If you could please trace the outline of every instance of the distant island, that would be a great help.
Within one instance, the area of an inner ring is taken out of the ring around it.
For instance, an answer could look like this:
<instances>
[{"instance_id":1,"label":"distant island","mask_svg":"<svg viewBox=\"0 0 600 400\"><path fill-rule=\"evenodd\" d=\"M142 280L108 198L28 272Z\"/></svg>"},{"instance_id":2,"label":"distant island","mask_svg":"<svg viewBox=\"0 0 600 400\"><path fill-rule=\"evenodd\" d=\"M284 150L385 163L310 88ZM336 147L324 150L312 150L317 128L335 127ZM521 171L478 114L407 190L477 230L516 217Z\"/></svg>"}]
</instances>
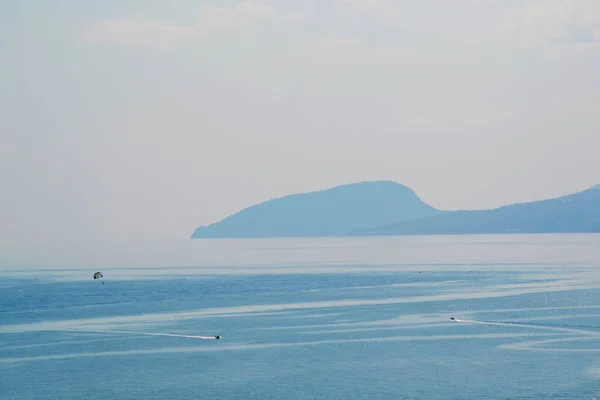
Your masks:
<instances>
[{"instance_id":1,"label":"distant island","mask_svg":"<svg viewBox=\"0 0 600 400\"><path fill-rule=\"evenodd\" d=\"M191 238L227 238L344 236L359 228L375 228L393 223L436 215L440 212L422 201L411 189L398 183L387 181L375 181L342 185L325 190L284 196L245 209L209 226L197 228Z\"/></svg>"},{"instance_id":2,"label":"distant island","mask_svg":"<svg viewBox=\"0 0 600 400\"><path fill-rule=\"evenodd\" d=\"M197 228L191 237L196 238L324 237L329 236L373 236L398 235L466 234L533 233L600 233L600 184L587 190L558 198L509 205L489 210L459 211L438 210L422 201L412 189L393 181L371 181L343 185L320 191L290 195L274 199L249 207L210 225Z\"/></svg>"}]
</instances>

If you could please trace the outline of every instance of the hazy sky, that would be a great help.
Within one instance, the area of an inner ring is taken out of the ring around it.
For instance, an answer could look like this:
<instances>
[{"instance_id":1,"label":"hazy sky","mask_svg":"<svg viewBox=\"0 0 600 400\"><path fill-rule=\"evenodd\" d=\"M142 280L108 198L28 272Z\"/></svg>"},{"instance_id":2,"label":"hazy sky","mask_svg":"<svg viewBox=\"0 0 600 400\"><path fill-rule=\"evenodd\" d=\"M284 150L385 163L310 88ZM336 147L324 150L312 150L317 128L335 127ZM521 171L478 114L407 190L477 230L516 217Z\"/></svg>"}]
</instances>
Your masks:
<instances>
[{"instance_id":1,"label":"hazy sky","mask_svg":"<svg viewBox=\"0 0 600 400\"><path fill-rule=\"evenodd\" d=\"M188 237L197 225L210 223L247 206L273 197L365 180L394 180L412 187L421 198L439 209L481 208L562 195L600 183L600 0L219 0L0 1L0 240L27 240L48 235L61 239L84 237Z\"/></svg>"}]
</instances>

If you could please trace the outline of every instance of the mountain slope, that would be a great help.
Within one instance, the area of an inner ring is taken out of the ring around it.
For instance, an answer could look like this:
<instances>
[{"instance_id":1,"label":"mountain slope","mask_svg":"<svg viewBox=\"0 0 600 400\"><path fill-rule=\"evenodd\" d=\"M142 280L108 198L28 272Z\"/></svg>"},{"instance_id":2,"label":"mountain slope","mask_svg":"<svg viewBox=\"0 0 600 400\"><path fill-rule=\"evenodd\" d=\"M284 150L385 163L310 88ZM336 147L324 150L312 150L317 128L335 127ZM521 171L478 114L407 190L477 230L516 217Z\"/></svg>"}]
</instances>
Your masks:
<instances>
[{"instance_id":1,"label":"mountain slope","mask_svg":"<svg viewBox=\"0 0 600 400\"><path fill-rule=\"evenodd\" d=\"M559 198L525 203L514 204L490 210L472 211L454 211L412 221L406 221L371 229L361 229L353 231L351 235L416 235L439 234L538 233L575 233L600 232L600 186L596 186L588 190Z\"/></svg>"},{"instance_id":2,"label":"mountain slope","mask_svg":"<svg viewBox=\"0 0 600 400\"><path fill-rule=\"evenodd\" d=\"M191 238L223 238L345 236L349 232L358 228L371 228L400 221L425 217L436 214L437 210L421 201L411 189L403 185L389 181L374 181L349 184L314 192L290 195L264 202L245 209L209 226L197 228Z\"/></svg>"}]
</instances>

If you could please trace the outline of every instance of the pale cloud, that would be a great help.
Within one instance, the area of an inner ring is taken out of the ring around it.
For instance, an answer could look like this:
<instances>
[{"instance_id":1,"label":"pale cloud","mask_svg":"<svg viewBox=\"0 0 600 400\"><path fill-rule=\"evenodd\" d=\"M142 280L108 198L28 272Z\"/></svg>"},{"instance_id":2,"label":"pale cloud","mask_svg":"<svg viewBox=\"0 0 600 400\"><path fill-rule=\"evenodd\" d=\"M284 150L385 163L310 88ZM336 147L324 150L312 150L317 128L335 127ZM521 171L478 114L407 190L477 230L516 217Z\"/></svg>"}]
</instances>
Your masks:
<instances>
[{"instance_id":1,"label":"pale cloud","mask_svg":"<svg viewBox=\"0 0 600 400\"><path fill-rule=\"evenodd\" d=\"M93 43L104 43L122 46L137 46L163 48L181 40L193 37L198 36L198 32L191 27L170 25L152 22L134 18L127 18L123 19L113 19L100 21L94 24L82 34L81 40Z\"/></svg>"},{"instance_id":2,"label":"pale cloud","mask_svg":"<svg viewBox=\"0 0 600 400\"><path fill-rule=\"evenodd\" d=\"M364 45L364 41L361 38L353 36L333 35L328 36L323 36L309 39L305 42L310 46L321 48L354 48L358 46Z\"/></svg>"},{"instance_id":3,"label":"pale cloud","mask_svg":"<svg viewBox=\"0 0 600 400\"><path fill-rule=\"evenodd\" d=\"M417 3L405 0L333 0L338 6L339 16L335 24L356 24L356 20L367 21L380 29L386 29L388 33L401 31L404 35L413 39L423 38L470 45L474 44L499 43L514 45L572 44L589 43L600 43L600 1L596 0L457 0L453 1L425 0Z\"/></svg>"},{"instance_id":4,"label":"pale cloud","mask_svg":"<svg viewBox=\"0 0 600 400\"><path fill-rule=\"evenodd\" d=\"M288 24L303 19L303 14L296 11L288 11L274 7L269 2L258 0L244 0L234 7L225 7L208 4L199 5L195 11L198 15L196 23L179 26L160 23L137 18L125 18L99 21L93 25L82 35L81 39L88 42L99 43L107 43L124 46L142 46L163 48L185 39L217 37L231 33L263 29L283 24Z\"/></svg>"},{"instance_id":5,"label":"pale cloud","mask_svg":"<svg viewBox=\"0 0 600 400\"><path fill-rule=\"evenodd\" d=\"M401 10L400 5L396 2L389 0L338 0L339 4L347 8L363 14L375 14L381 17L397 14L397 11Z\"/></svg>"},{"instance_id":6,"label":"pale cloud","mask_svg":"<svg viewBox=\"0 0 600 400\"><path fill-rule=\"evenodd\" d=\"M596 0L536 0L527 2L515 12L513 17L506 26L506 32L513 33L516 40L521 40L527 43L557 43L566 44L589 43L600 43L600 3Z\"/></svg>"},{"instance_id":7,"label":"pale cloud","mask_svg":"<svg viewBox=\"0 0 600 400\"><path fill-rule=\"evenodd\" d=\"M402 7L399 2L390 0L337 0L339 4L348 10L356 13L364 18L370 18L374 16L378 17L380 22L390 23L394 20L398 21L398 18L402 17Z\"/></svg>"},{"instance_id":8,"label":"pale cloud","mask_svg":"<svg viewBox=\"0 0 600 400\"><path fill-rule=\"evenodd\" d=\"M226 30L236 30L264 28L270 25L284 24L301 20L305 16L301 13L296 11L289 11L281 9L275 7L269 2L257 0L247 0L240 2L236 7L223 7L207 4L203 4L197 7L199 15L199 19L194 29L207 33Z\"/></svg>"},{"instance_id":9,"label":"pale cloud","mask_svg":"<svg viewBox=\"0 0 600 400\"><path fill-rule=\"evenodd\" d=\"M82 37L84 41L129 46L165 47L189 38L220 38L250 32L262 32L293 27L302 27L303 42L309 41L319 46L345 48L365 44L388 48L405 47L408 41L429 40L468 45L499 43L522 45L600 43L600 0L520 0L506 1L458 0L451 2L436 0L424 0L418 3L405 0L299 0L291 5L282 1L244 0L233 6L202 4L196 7L197 18L193 24L177 26L135 18L128 18L99 21L88 29Z\"/></svg>"},{"instance_id":10,"label":"pale cloud","mask_svg":"<svg viewBox=\"0 0 600 400\"><path fill-rule=\"evenodd\" d=\"M359 51L365 56L372 57L392 59L397 59L415 57L415 53L410 47L394 46L376 43L370 43L357 36L353 36L340 34L340 35L333 34L331 35L320 36L309 38L301 43L310 49L337 51L347 51L354 54Z\"/></svg>"}]
</instances>

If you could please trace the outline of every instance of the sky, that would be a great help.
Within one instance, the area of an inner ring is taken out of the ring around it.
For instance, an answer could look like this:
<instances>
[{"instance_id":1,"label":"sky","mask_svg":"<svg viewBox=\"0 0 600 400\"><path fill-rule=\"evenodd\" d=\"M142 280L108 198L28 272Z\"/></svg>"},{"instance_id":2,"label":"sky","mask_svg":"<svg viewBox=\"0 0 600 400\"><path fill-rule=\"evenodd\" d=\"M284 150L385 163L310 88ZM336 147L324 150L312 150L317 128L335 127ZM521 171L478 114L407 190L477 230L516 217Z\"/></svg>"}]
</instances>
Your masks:
<instances>
[{"instance_id":1,"label":"sky","mask_svg":"<svg viewBox=\"0 0 600 400\"><path fill-rule=\"evenodd\" d=\"M596 0L214 0L106 0L101 2L23 0L0 3L0 241L26 242L44 236L66 241L75 238L187 238L197 226L212 223L247 206L286 194L311 191L363 180L392 180L409 186L425 201L439 209L481 209L557 196L583 190L600 182L600 2Z\"/></svg>"}]
</instances>

